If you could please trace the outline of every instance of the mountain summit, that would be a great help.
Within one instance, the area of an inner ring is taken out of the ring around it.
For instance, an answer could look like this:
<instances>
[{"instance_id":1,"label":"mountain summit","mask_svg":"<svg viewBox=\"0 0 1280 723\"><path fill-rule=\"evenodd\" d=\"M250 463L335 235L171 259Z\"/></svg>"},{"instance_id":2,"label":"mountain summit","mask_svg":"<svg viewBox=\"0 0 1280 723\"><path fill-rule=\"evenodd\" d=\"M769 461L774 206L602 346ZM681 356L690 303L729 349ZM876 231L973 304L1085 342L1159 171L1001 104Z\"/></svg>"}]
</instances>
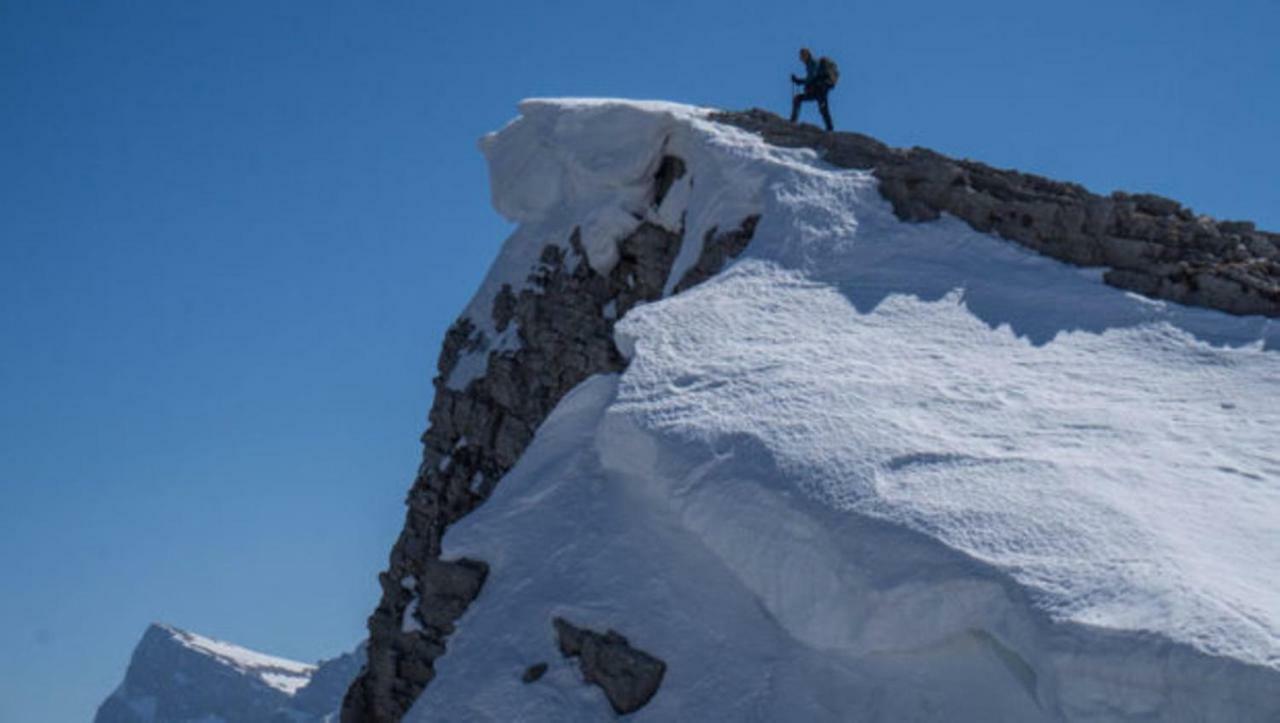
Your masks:
<instances>
[{"instance_id":1,"label":"mountain summit","mask_svg":"<svg viewBox=\"0 0 1280 723\"><path fill-rule=\"evenodd\" d=\"M550 99L525 101L516 120L482 139L495 209L517 224L476 294L444 339L421 463L369 628L367 661L340 704L342 721L516 720L595 721L621 714L637 720L1098 721L1271 721L1280 719L1280 444L1280 237L1245 222L1214 220L1154 194L1095 194L1077 185L787 122L762 110L731 113L660 102ZM252 694L288 698L265 674L303 683L310 669L249 665L157 627L155 648L216 663ZM146 639L112 705L146 706L156 679Z\"/></svg>"}]
</instances>

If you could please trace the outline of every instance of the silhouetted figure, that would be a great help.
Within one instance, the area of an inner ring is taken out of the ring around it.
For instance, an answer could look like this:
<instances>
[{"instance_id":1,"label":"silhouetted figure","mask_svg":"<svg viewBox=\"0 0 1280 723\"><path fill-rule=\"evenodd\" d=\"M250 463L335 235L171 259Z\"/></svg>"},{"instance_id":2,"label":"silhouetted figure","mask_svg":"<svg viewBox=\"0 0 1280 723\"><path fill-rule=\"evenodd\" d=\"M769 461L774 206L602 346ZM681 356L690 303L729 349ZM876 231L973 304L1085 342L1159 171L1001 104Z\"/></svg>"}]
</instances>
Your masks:
<instances>
[{"instance_id":1,"label":"silhouetted figure","mask_svg":"<svg viewBox=\"0 0 1280 723\"><path fill-rule=\"evenodd\" d=\"M828 106L828 94L836 85L839 75L838 67L834 61L827 57L815 59L808 48L800 48L799 57L805 66L806 74L803 79L792 74L792 83L803 84L803 92L793 96L792 112L790 120L795 123L798 119L801 103L805 101L816 101L827 130L831 131L834 129Z\"/></svg>"}]
</instances>

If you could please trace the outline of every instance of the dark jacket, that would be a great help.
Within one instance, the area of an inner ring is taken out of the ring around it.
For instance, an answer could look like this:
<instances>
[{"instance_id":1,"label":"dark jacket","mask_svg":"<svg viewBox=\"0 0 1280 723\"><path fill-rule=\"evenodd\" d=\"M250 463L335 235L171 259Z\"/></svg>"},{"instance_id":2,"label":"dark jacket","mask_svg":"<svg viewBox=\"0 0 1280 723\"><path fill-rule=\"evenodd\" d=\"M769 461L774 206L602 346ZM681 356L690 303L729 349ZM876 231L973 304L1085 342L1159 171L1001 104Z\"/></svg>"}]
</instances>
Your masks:
<instances>
[{"instance_id":1,"label":"dark jacket","mask_svg":"<svg viewBox=\"0 0 1280 723\"><path fill-rule=\"evenodd\" d=\"M803 79L793 75L792 78L794 82L803 83L805 90L829 89L831 85L830 80L827 75L825 66L816 58L811 57L805 62L806 70L806 74Z\"/></svg>"}]
</instances>

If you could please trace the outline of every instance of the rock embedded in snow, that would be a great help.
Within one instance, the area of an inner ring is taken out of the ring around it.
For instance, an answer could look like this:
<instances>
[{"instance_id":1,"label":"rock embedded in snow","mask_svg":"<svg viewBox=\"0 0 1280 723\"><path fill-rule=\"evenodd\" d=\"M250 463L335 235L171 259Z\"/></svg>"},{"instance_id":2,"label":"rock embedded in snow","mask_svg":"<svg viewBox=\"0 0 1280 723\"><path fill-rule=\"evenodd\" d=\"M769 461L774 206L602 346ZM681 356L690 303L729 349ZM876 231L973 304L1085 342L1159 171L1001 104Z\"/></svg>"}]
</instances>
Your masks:
<instances>
[{"instance_id":1,"label":"rock embedded in snow","mask_svg":"<svg viewBox=\"0 0 1280 723\"><path fill-rule=\"evenodd\" d=\"M758 215L747 216L739 228L722 231L717 227L710 228L704 236L702 253L698 260L675 285L674 292L678 293L706 280L724 267L727 262L741 254L754 235L755 229L760 219Z\"/></svg>"},{"instance_id":2,"label":"rock embedded in snow","mask_svg":"<svg viewBox=\"0 0 1280 723\"><path fill-rule=\"evenodd\" d=\"M598 686L603 690L614 711L619 714L633 713L646 705L658 691L667 667L662 660L632 646L626 637L611 629L602 634L577 626L558 616L553 621L560 651L565 657L577 658L585 681Z\"/></svg>"},{"instance_id":3,"label":"rock embedded in snow","mask_svg":"<svg viewBox=\"0 0 1280 723\"><path fill-rule=\"evenodd\" d=\"M527 684L535 682L542 678L545 674L549 666L546 662L541 662L528 666L521 677L522 682Z\"/></svg>"}]
</instances>

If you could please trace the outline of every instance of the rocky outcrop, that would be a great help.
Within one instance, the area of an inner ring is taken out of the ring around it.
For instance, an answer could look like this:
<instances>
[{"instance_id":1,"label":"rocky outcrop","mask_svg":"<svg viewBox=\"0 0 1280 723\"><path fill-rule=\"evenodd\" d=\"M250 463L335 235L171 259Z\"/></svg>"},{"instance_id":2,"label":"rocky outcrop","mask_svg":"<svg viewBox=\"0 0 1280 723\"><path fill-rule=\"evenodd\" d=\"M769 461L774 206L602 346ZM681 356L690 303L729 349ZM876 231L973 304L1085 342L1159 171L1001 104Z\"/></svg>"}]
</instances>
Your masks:
<instances>
[{"instance_id":1,"label":"rocky outcrop","mask_svg":"<svg viewBox=\"0 0 1280 723\"><path fill-rule=\"evenodd\" d=\"M751 216L746 219L738 229L724 232L714 227L707 232L703 240L703 250L698 260L675 285L674 292L679 293L709 278L720 270L728 261L742 253L753 236L759 217Z\"/></svg>"},{"instance_id":2,"label":"rocky outcrop","mask_svg":"<svg viewBox=\"0 0 1280 723\"><path fill-rule=\"evenodd\" d=\"M666 664L661 660L630 645L628 639L612 629L603 634L575 626L564 619L556 617L553 621L560 651L567 657L577 657L585 681L601 687L616 714L627 714L638 710L648 703L657 692L666 670Z\"/></svg>"},{"instance_id":3,"label":"rocky outcrop","mask_svg":"<svg viewBox=\"0 0 1280 723\"><path fill-rule=\"evenodd\" d=\"M956 160L924 148L896 149L862 134L843 132L825 133L813 126L793 124L776 115L758 110L718 113L713 119L760 134L766 141L780 146L812 148L834 166L872 170L880 182L880 191L903 221L930 221L945 212L963 220L978 231L994 233L1056 259L1077 265L1110 267L1104 277L1108 284L1152 297L1244 315L1280 316L1280 234L1259 231L1249 222L1216 220L1193 212L1172 200L1149 194L1095 195L1081 186L965 160Z\"/></svg>"},{"instance_id":4,"label":"rocky outcrop","mask_svg":"<svg viewBox=\"0 0 1280 723\"><path fill-rule=\"evenodd\" d=\"M433 661L443 653L454 622L483 585L482 561L441 562L441 540L446 529L485 500L528 445L536 429L565 394L591 375L621 371L626 362L613 343L612 326L635 305L660 298L682 243L682 234L647 221L619 243L620 260L606 276L592 269L576 230L566 245L546 245L523 290L505 286L492 301L493 326L499 334L514 325L520 342L514 351L488 348L492 342L465 317L448 331L440 358L421 467L409 494L405 526L392 551L389 569L380 575L383 597L369 621L369 662L346 696L341 716L344 721L398 721L435 675ZM759 218L750 216L737 228L708 234L702 255L676 288L684 288L711 274L745 246ZM652 197L655 209L671 185L686 172L684 161L669 155L661 160L654 177ZM487 354L486 372L458 391L446 383L460 359L469 354ZM472 571L465 591L459 588L459 569Z\"/></svg>"}]
</instances>

